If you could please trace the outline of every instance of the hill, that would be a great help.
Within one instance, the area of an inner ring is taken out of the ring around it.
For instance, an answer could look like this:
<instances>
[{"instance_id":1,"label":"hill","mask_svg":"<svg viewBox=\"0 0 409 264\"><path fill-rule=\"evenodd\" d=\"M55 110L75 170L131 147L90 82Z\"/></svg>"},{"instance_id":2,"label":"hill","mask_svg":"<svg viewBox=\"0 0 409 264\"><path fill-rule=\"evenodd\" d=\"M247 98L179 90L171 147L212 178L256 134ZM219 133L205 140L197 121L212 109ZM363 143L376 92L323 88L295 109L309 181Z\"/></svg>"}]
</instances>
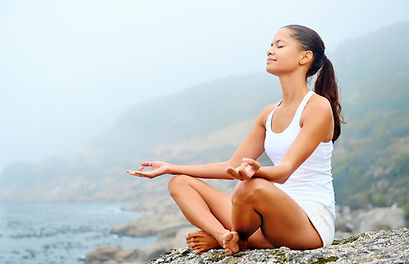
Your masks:
<instances>
[{"instance_id":1,"label":"hill","mask_svg":"<svg viewBox=\"0 0 409 264\"><path fill-rule=\"evenodd\" d=\"M405 22L376 32L358 40L353 40L343 45L335 61L341 86L344 111L347 123L343 128L343 133L336 147L333 163L336 193L337 201L341 204L347 204L353 207L389 206L395 203L403 207L407 216L409 212L409 194L406 189L409 184L409 112L408 102L409 98L409 23Z\"/></svg>"},{"instance_id":2,"label":"hill","mask_svg":"<svg viewBox=\"0 0 409 264\"><path fill-rule=\"evenodd\" d=\"M135 168L140 161L148 159L165 159L172 162L191 163L210 162L227 158L248 133L257 115L264 106L275 102L279 99L281 91L277 79L264 73L244 76L236 76L199 84L182 92L137 105L123 114L112 128L91 142L88 151L82 155L71 159L53 158L38 162L21 162L10 164L0 176L0 185L3 189L0 200L24 201L109 200L134 200L141 189L157 183L157 192L165 192L166 184L158 184L163 178L148 182L136 180L124 174L125 169ZM340 85L344 117L347 122L343 127L341 138L336 142L333 160L333 171L337 202L358 208L376 206L389 206L395 203L404 208L409 215L409 193L405 190L409 184L409 107L409 22L404 22L347 42L328 54L334 65Z\"/></svg>"}]
</instances>

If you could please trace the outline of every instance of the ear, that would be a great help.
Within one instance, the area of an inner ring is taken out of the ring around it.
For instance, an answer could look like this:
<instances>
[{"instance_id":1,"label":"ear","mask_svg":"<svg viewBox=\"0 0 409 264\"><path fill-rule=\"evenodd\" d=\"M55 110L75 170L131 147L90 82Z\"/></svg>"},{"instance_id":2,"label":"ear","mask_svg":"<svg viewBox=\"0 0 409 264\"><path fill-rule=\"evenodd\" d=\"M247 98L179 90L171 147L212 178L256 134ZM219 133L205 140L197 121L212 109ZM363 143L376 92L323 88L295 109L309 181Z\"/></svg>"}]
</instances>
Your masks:
<instances>
[{"instance_id":1,"label":"ear","mask_svg":"<svg viewBox=\"0 0 409 264\"><path fill-rule=\"evenodd\" d=\"M304 51L302 56L299 62L300 65L305 65L311 62L312 62L313 58L313 52L309 50L305 51Z\"/></svg>"}]
</instances>

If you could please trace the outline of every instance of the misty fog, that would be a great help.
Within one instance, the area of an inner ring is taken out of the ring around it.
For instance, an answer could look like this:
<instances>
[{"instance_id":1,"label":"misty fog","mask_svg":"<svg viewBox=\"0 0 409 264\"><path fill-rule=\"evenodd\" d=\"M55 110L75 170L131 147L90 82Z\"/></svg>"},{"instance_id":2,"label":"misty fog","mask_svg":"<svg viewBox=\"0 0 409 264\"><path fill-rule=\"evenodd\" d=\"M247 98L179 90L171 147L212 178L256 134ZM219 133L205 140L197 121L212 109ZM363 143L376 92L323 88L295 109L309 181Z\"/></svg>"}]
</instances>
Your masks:
<instances>
[{"instance_id":1,"label":"misty fog","mask_svg":"<svg viewBox=\"0 0 409 264\"><path fill-rule=\"evenodd\" d=\"M110 127L122 112L139 103L183 90L192 85L223 77L264 72L266 51L275 32L285 24L303 24L316 30L324 40L329 51L339 47L345 41L368 33L400 21L408 20L408 1L397 1L273 1L264 0L254 1L146 1L81 0L59 1L2 0L0 6L0 172L9 162L23 160L40 160L50 156L73 155L82 151L90 140ZM141 120L141 125L155 120Z\"/></svg>"}]
</instances>

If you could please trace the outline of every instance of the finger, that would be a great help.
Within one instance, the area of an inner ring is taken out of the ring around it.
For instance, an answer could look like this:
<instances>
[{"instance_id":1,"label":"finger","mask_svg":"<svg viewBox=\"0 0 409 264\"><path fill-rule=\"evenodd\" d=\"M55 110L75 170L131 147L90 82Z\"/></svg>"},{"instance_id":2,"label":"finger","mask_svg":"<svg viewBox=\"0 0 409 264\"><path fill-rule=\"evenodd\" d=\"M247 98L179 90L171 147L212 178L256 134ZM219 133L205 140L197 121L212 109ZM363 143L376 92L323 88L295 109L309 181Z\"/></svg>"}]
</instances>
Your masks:
<instances>
[{"instance_id":1,"label":"finger","mask_svg":"<svg viewBox=\"0 0 409 264\"><path fill-rule=\"evenodd\" d=\"M226 172L230 173L232 168L231 166L227 166L225 169L225 173Z\"/></svg>"},{"instance_id":2,"label":"finger","mask_svg":"<svg viewBox=\"0 0 409 264\"><path fill-rule=\"evenodd\" d=\"M255 168L257 171L260 167L260 163L255 160L248 158L243 158L243 161Z\"/></svg>"},{"instance_id":3,"label":"finger","mask_svg":"<svg viewBox=\"0 0 409 264\"><path fill-rule=\"evenodd\" d=\"M247 162L243 162L237 169L236 168L238 175L235 177L241 181L247 180L252 178L251 177L254 175L254 168L246 163Z\"/></svg>"},{"instance_id":4,"label":"finger","mask_svg":"<svg viewBox=\"0 0 409 264\"><path fill-rule=\"evenodd\" d=\"M241 182L242 181L246 180L250 178L246 170L246 167L244 166L236 169L238 174L238 178Z\"/></svg>"},{"instance_id":5,"label":"finger","mask_svg":"<svg viewBox=\"0 0 409 264\"><path fill-rule=\"evenodd\" d=\"M234 169L235 173L235 178L241 181L245 180L247 178L240 172L239 168L235 168L237 169Z\"/></svg>"},{"instance_id":6,"label":"finger","mask_svg":"<svg viewBox=\"0 0 409 264\"><path fill-rule=\"evenodd\" d=\"M252 174L246 174L248 173L240 175L239 179L238 177L237 179L241 181L243 181L248 180L252 178Z\"/></svg>"},{"instance_id":7,"label":"finger","mask_svg":"<svg viewBox=\"0 0 409 264\"><path fill-rule=\"evenodd\" d=\"M241 178L248 178L248 176L249 172L247 167L249 166L246 162L242 162L244 163L241 163L239 168L238 169L239 174L243 177Z\"/></svg>"},{"instance_id":8,"label":"finger","mask_svg":"<svg viewBox=\"0 0 409 264\"><path fill-rule=\"evenodd\" d=\"M132 175L142 177L147 177L148 175L147 173L140 171L130 171L129 174Z\"/></svg>"},{"instance_id":9,"label":"finger","mask_svg":"<svg viewBox=\"0 0 409 264\"><path fill-rule=\"evenodd\" d=\"M248 180L252 178L257 170L255 170L255 168L249 165L247 165L244 170L244 172L243 176L244 180Z\"/></svg>"},{"instance_id":10,"label":"finger","mask_svg":"<svg viewBox=\"0 0 409 264\"><path fill-rule=\"evenodd\" d=\"M239 175L237 171L235 171L237 170L231 167L229 165L225 170L227 173L233 177L238 179Z\"/></svg>"},{"instance_id":11,"label":"finger","mask_svg":"<svg viewBox=\"0 0 409 264\"><path fill-rule=\"evenodd\" d=\"M228 166L225 170L225 172L232 176L234 176L234 169L233 168L229 166L229 168Z\"/></svg>"},{"instance_id":12,"label":"finger","mask_svg":"<svg viewBox=\"0 0 409 264\"><path fill-rule=\"evenodd\" d=\"M141 166L145 166L152 167L154 162L150 161L144 161L146 162L142 162L141 165Z\"/></svg>"},{"instance_id":13,"label":"finger","mask_svg":"<svg viewBox=\"0 0 409 264\"><path fill-rule=\"evenodd\" d=\"M127 174L134 175L135 176L137 172L137 171L130 170L126 172L129 173Z\"/></svg>"},{"instance_id":14,"label":"finger","mask_svg":"<svg viewBox=\"0 0 409 264\"><path fill-rule=\"evenodd\" d=\"M254 173L255 169L255 168L250 165L247 165L244 170L245 170L246 175L249 175Z\"/></svg>"},{"instance_id":15,"label":"finger","mask_svg":"<svg viewBox=\"0 0 409 264\"><path fill-rule=\"evenodd\" d=\"M145 167L146 166L140 166L137 171L142 172Z\"/></svg>"}]
</instances>

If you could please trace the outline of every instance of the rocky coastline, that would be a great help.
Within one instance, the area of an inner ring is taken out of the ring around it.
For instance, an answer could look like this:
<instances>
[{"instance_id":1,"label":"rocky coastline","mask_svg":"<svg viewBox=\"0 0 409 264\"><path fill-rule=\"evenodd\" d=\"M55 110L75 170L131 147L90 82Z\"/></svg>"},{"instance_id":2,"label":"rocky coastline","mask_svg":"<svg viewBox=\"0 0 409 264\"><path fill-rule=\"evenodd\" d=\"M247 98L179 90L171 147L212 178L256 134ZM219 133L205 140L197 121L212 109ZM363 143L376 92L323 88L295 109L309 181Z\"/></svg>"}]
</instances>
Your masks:
<instances>
[{"instance_id":1,"label":"rocky coastline","mask_svg":"<svg viewBox=\"0 0 409 264\"><path fill-rule=\"evenodd\" d=\"M277 249L247 250L241 251L231 256L227 255L222 249L216 249L200 254L196 254L188 248L171 249L160 255L151 259L145 259L147 256L137 249L129 250L122 250L119 248L106 248L97 250L89 253L84 264L94 264L105 263L114 264L121 263L136 264L140 263L163 264L205 264L216 263L221 264L246 263L250 264L267 263L312 263L316 264L323 263L409 263L409 229L405 228L395 230L386 230L367 232L341 239L335 240L332 245L322 248L310 250L292 250L286 247L282 247Z\"/></svg>"},{"instance_id":2,"label":"rocky coastline","mask_svg":"<svg viewBox=\"0 0 409 264\"><path fill-rule=\"evenodd\" d=\"M406 263L393 260L405 259L409 261L409 253L402 254L398 252L409 252L409 231L405 227L404 214L402 210L396 206L353 211L346 207L337 207L336 239L333 245L325 248L307 251L298 251L285 248L270 250L250 250L241 252L238 256L230 257L224 254L222 250L213 250L207 253L196 255L185 246L184 235L188 232L196 230L183 216L172 202L164 200L160 204L162 209L148 211L136 221L123 225L112 227L111 233L123 236L136 236L140 237L153 235L157 237L156 242L152 245L142 249L123 250L119 248L100 248L88 253L84 263L88 264L107 263L113 264L118 263L166 263L272 263L281 260L290 263L297 263L301 261L307 263L325 263L329 261L335 261L341 263L348 263L348 256L354 256L355 263L368 258L369 263L376 263L381 260L392 263ZM131 208L136 211L142 208ZM255 258L255 262L248 262ZM366 253L361 256L362 252Z\"/></svg>"},{"instance_id":3,"label":"rocky coastline","mask_svg":"<svg viewBox=\"0 0 409 264\"><path fill-rule=\"evenodd\" d=\"M199 254L195 254L187 248L169 251L154 259L149 263L156 264L207 264L214 263L221 264L244 263L250 264L267 263L367 263L409 263L409 230L406 228L396 230L388 231L367 232L344 239L335 240L333 244L324 248L309 250L294 250L284 247L276 249L254 250L247 250L241 251L231 256L226 255L223 250L211 250L207 252Z\"/></svg>"},{"instance_id":4,"label":"rocky coastline","mask_svg":"<svg viewBox=\"0 0 409 264\"><path fill-rule=\"evenodd\" d=\"M185 218L173 201L166 192L152 192L152 186L161 185L157 180L147 184L142 192L143 201L124 208L124 210L143 212L142 216L135 221L127 224L112 227L111 233L120 236L130 236L141 237L155 235L157 240L154 244L143 248L124 250L120 248L100 248L88 253L85 260L86 264L108 263L112 264L119 263L166 263L241 263L236 259L224 256L222 250L216 250L202 254L200 258L193 258L192 252L186 248L184 236L187 232L197 230ZM404 213L402 209L394 205L390 207L376 208L365 210L351 210L348 206L336 207L336 239L342 243L321 249L300 252L287 249L283 249L246 251L241 253L248 260L253 258L253 254L270 256L277 254L281 256L283 252L288 255L290 259L306 258L306 263L310 263L314 257L328 259L331 255L338 256L340 261L350 254L356 254L352 250L354 246L370 248L368 257L372 258L371 252L376 252L375 248L369 246L372 242L385 246L385 251L379 255L380 260L386 258L383 254L400 255L394 251L402 250L404 245L409 252L408 242L400 242L399 247L387 243L388 238L392 241L400 241L399 237L408 239L408 230L402 228L406 226ZM228 262L205 262L203 258L211 258L215 255ZM227 191L233 186L215 182L217 188ZM181 259L187 261L187 257L192 262L176 262ZM334 255L336 251L340 251L338 255ZM264 257L269 262L274 261ZM375 233L366 233L374 230ZM264 261L259 259L260 264ZM198 260L202 262L193 262Z\"/></svg>"}]
</instances>

